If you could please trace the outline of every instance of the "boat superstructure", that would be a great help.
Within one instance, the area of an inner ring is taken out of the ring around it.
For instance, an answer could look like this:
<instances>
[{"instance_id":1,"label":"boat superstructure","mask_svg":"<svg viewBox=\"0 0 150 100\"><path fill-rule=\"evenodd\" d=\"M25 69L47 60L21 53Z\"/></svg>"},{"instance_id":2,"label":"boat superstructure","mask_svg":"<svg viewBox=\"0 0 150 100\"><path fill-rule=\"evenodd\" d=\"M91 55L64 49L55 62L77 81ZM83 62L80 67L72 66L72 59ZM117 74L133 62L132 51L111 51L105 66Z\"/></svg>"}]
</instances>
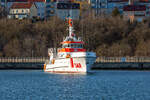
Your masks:
<instances>
[{"instance_id":1,"label":"boat superstructure","mask_svg":"<svg viewBox=\"0 0 150 100\"><path fill-rule=\"evenodd\" d=\"M49 49L49 53L50 59L45 65L44 63L44 71L48 72L65 73L85 73L89 71L90 71L91 67L95 61L96 59L96 54L93 52L87 52L86 49L83 48L84 42L80 39L82 38L76 38L73 27L73 23L71 17L67 18L67 19L69 26L69 36L68 36L61 42L62 46L62 47L57 50L55 49Z\"/></svg>"}]
</instances>

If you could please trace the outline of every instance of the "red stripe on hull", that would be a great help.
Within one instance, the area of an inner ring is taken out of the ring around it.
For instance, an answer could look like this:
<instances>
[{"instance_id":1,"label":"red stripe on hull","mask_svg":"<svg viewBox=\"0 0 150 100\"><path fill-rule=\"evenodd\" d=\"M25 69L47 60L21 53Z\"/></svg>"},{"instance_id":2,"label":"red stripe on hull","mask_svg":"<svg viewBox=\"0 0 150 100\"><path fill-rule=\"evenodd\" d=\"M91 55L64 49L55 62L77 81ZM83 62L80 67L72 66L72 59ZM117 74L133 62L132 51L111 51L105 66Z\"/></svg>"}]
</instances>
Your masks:
<instances>
[{"instance_id":1,"label":"red stripe on hull","mask_svg":"<svg viewBox=\"0 0 150 100\"><path fill-rule=\"evenodd\" d=\"M73 59L74 58L70 58L71 67L74 68Z\"/></svg>"}]
</instances>

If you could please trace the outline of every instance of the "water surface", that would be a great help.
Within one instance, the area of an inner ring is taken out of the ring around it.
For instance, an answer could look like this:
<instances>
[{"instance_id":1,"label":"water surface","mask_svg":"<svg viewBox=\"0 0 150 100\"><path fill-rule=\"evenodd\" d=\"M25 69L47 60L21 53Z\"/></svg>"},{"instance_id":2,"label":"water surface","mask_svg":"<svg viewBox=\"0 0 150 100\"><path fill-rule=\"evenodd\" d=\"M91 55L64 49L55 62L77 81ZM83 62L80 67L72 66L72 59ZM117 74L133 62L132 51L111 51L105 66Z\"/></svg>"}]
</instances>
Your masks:
<instances>
[{"instance_id":1,"label":"water surface","mask_svg":"<svg viewBox=\"0 0 150 100\"><path fill-rule=\"evenodd\" d=\"M0 73L0 100L150 100L150 71L96 71L96 72L85 75L69 74L54 74L46 73L40 70L1 70Z\"/></svg>"}]
</instances>

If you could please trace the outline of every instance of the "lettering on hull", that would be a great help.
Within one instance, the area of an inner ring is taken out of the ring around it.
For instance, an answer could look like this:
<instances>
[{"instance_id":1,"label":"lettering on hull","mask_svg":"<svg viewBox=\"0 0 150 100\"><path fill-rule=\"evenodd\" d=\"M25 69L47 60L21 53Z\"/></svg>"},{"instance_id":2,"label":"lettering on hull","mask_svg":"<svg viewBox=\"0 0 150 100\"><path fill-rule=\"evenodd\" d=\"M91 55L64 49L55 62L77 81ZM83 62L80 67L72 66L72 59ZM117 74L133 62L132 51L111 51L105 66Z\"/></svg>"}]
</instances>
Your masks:
<instances>
[{"instance_id":1,"label":"lettering on hull","mask_svg":"<svg viewBox=\"0 0 150 100\"><path fill-rule=\"evenodd\" d=\"M80 63L74 63L74 66L77 68L81 68L82 67Z\"/></svg>"},{"instance_id":2,"label":"lettering on hull","mask_svg":"<svg viewBox=\"0 0 150 100\"><path fill-rule=\"evenodd\" d=\"M82 67L80 63L73 63L73 58L70 58L71 67L74 68L82 68Z\"/></svg>"}]
</instances>

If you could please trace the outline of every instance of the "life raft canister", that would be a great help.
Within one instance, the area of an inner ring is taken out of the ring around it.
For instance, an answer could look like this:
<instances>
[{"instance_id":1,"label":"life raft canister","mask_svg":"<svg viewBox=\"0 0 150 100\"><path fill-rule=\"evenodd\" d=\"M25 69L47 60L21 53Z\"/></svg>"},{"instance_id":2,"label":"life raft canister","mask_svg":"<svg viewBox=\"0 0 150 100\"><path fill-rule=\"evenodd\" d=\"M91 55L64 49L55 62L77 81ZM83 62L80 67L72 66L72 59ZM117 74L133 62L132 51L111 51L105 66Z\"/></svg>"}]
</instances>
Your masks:
<instances>
[{"instance_id":1,"label":"life raft canister","mask_svg":"<svg viewBox=\"0 0 150 100\"><path fill-rule=\"evenodd\" d=\"M70 54L68 54L67 53L66 58L70 58Z\"/></svg>"},{"instance_id":2,"label":"life raft canister","mask_svg":"<svg viewBox=\"0 0 150 100\"><path fill-rule=\"evenodd\" d=\"M51 62L53 65L55 62L54 58Z\"/></svg>"},{"instance_id":3,"label":"life raft canister","mask_svg":"<svg viewBox=\"0 0 150 100\"><path fill-rule=\"evenodd\" d=\"M46 64L44 64L44 72L46 69Z\"/></svg>"}]
</instances>

